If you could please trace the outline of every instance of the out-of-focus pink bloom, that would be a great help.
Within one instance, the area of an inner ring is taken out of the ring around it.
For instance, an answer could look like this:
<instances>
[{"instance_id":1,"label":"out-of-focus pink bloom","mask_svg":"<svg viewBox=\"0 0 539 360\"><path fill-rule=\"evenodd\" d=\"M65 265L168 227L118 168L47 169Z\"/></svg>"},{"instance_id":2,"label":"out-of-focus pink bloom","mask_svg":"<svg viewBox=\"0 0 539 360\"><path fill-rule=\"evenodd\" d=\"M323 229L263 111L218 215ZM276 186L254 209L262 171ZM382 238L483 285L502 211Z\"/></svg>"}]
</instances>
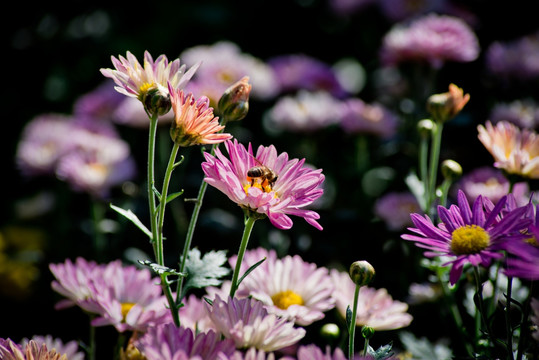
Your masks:
<instances>
[{"instance_id":1,"label":"out-of-focus pink bloom","mask_svg":"<svg viewBox=\"0 0 539 360\"><path fill-rule=\"evenodd\" d=\"M485 55L487 68L490 72L498 77L508 80L512 79L526 82L529 81L535 81L539 76L539 31L514 40L505 42L497 41L492 43L488 48Z\"/></svg>"},{"instance_id":2,"label":"out-of-focus pink bloom","mask_svg":"<svg viewBox=\"0 0 539 360\"><path fill-rule=\"evenodd\" d=\"M282 55L268 59L268 63L275 73L279 84L281 93L294 92L300 90L305 90L314 92L319 91L324 91L338 98L347 94L339 82L337 75L329 65L313 57L303 54L292 54L288 55Z\"/></svg>"},{"instance_id":3,"label":"out-of-focus pink bloom","mask_svg":"<svg viewBox=\"0 0 539 360\"><path fill-rule=\"evenodd\" d=\"M277 359L274 353L272 352L267 353L262 350L258 350L252 347L248 349L243 351L237 351L228 359L218 359L221 360L275 360ZM279 357L278 360L289 360L289 357Z\"/></svg>"},{"instance_id":4,"label":"out-of-focus pink bloom","mask_svg":"<svg viewBox=\"0 0 539 360\"><path fill-rule=\"evenodd\" d=\"M236 141L227 140L224 144L231 159L224 156L217 147L215 156L204 152L206 162L202 163L202 168L206 176L205 181L221 191L246 211L256 214L267 216L273 225L280 229L290 229L293 224L289 215L300 216L317 229L322 230L320 224L316 221L319 217L318 213L304 209L321 196L323 192L321 185L325 178L320 169L314 170L304 166L305 159L300 160L296 159L289 160L287 152L278 155L274 146L265 147L260 145L255 157L250 143L247 149ZM256 170L262 170L261 174L249 172L256 166L263 167ZM270 169L273 174L267 174L263 169Z\"/></svg>"},{"instance_id":5,"label":"out-of-focus pink bloom","mask_svg":"<svg viewBox=\"0 0 539 360\"><path fill-rule=\"evenodd\" d=\"M400 1L384 0L378 1L378 6L385 17L392 21L403 21L407 19L430 13L445 13L445 11L448 7L448 0L400 0Z\"/></svg>"},{"instance_id":6,"label":"out-of-focus pink bloom","mask_svg":"<svg viewBox=\"0 0 539 360\"><path fill-rule=\"evenodd\" d=\"M376 3L375 0L329 0L329 5L333 12L340 16L348 16L352 14L360 12Z\"/></svg>"},{"instance_id":7,"label":"out-of-focus pink bloom","mask_svg":"<svg viewBox=\"0 0 539 360\"><path fill-rule=\"evenodd\" d=\"M494 126L489 120L485 126L478 124L478 137L481 142L494 158L494 166L505 171L510 174L514 174L529 178L535 179L539 178L539 138L533 130L525 129L520 129L513 124L506 121L499 122Z\"/></svg>"},{"instance_id":8,"label":"out-of-focus pink bloom","mask_svg":"<svg viewBox=\"0 0 539 360\"><path fill-rule=\"evenodd\" d=\"M44 343L48 349L53 349L59 354L63 355L65 354L68 360L85 360L85 354L79 351L79 346L78 342L74 340L64 343L60 338L55 338L51 335L40 336L36 335L29 339L23 339L21 342L21 347L24 349L31 340L36 342L40 348Z\"/></svg>"},{"instance_id":9,"label":"out-of-focus pink bloom","mask_svg":"<svg viewBox=\"0 0 539 360\"><path fill-rule=\"evenodd\" d=\"M268 352L273 351L287 347L296 343L304 337L306 332L304 328L295 328L294 323L278 316L274 314L269 314L262 303L256 299L246 298L241 299L228 297L228 300L224 300L217 296L213 301L212 305L206 304L209 315L218 330L228 339L232 339L238 349L242 349L251 347Z\"/></svg>"},{"instance_id":10,"label":"out-of-focus pink bloom","mask_svg":"<svg viewBox=\"0 0 539 360\"><path fill-rule=\"evenodd\" d=\"M521 128L537 129L539 126L539 107L536 102L532 99L527 98L522 100L516 100L509 103L499 103L494 106L490 114L489 118L492 123L495 124L501 121L506 121L512 123Z\"/></svg>"},{"instance_id":11,"label":"out-of-focus pink bloom","mask_svg":"<svg viewBox=\"0 0 539 360\"><path fill-rule=\"evenodd\" d=\"M376 289L367 286L363 286L359 289L356 325L361 326L367 325L378 331L398 329L409 325L413 319L411 315L407 313L408 307L406 303L395 300L389 295L386 289ZM333 295L336 301L336 308L343 317L346 317L346 308L353 305L355 290L356 286L347 272L331 269L330 274L335 286L335 290Z\"/></svg>"},{"instance_id":12,"label":"out-of-focus pink bloom","mask_svg":"<svg viewBox=\"0 0 539 360\"><path fill-rule=\"evenodd\" d=\"M193 330L184 328L183 326L177 327L172 323L168 323L149 328L147 333L134 342L135 347L140 350L147 360L180 360L227 359L234 354L235 350L234 343L230 340L221 340L218 334L213 331L199 333L195 333Z\"/></svg>"},{"instance_id":13,"label":"out-of-focus pink bloom","mask_svg":"<svg viewBox=\"0 0 539 360\"><path fill-rule=\"evenodd\" d=\"M394 65L404 62L425 62L434 68L440 68L446 61L465 62L475 61L479 54L479 42L474 32L465 22L458 18L445 15L428 14L422 17L415 19L408 23L399 23L393 26L388 33L384 36L380 54L380 58L384 65Z\"/></svg>"},{"instance_id":14,"label":"out-of-focus pink bloom","mask_svg":"<svg viewBox=\"0 0 539 360\"><path fill-rule=\"evenodd\" d=\"M241 265L241 272L245 272L250 267L264 258L267 259L253 271L243 280L238 289L237 295L241 297L249 296L261 301L269 312L288 319L299 325L306 326L323 318L325 312L334 308L336 302L332 296L334 288L327 268L317 266L313 263L305 262L299 255L277 258L275 251L259 248L246 252ZM237 256L232 256L229 261L233 268L236 264Z\"/></svg>"},{"instance_id":15,"label":"out-of-focus pink bloom","mask_svg":"<svg viewBox=\"0 0 539 360\"><path fill-rule=\"evenodd\" d=\"M256 99L268 99L274 97L277 93L279 89L275 75L270 67L260 59L247 53L243 53L237 44L227 41L221 41L211 45L200 45L187 49L180 54L180 58L187 64L193 64L199 62L203 64L186 88L187 91L191 92L197 96L207 96L210 100L211 105L215 106L226 89L245 76L249 76L252 87L251 96Z\"/></svg>"},{"instance_id":16,"label":"out-of-focus pink bloom","mask_svg":"<svg viewBox=\"0 0 539 360\"><path fill-rule=\"evenodd\" d=\"M176 91L171 87L168 88L171 95L172 108L175 115L170 132L172 140L181 146L186 147L195 145L210 144L216 144L232 138L230 134L219 132L225 128L218 121L218 117L214 117L213 108L209 107L209 99L206 97L202 97L195 101L193 94L186 94L181 90Z\"/></svg>"},{"instance_id":17,"label":"out-of-focus pink bloom","mask_svg":"<svg viewBox=\"0 0 539 360\"><path fill-rule=\"evenodd\" d=\"M420 211L419 203L413 194L409 192L391 192L384 195L377 200L374 207L374 213L385 222L389 230L394 231L402 230L407 226L412 224L409 214Z\"/></svg>"},{"instance_id":18,"label":"out-of-focus pink bloom","mask_svg":"<svg viewBox=\"0 0 539 360\"><path fill-rule=\"evenodd\" d=\"M489 199L496 204L501 198L508 194L510 185L508 180L499 169L487 166L472 169L469 173L464 175L458 181L455 187L455 190L461 189L466 195L469 202L473 202L480 194ZM526 182L520 182L513 185L512 193L520 206L525 205L529 200L529 188Z\"/></svg>"},{"instance_id":19,"label":"out-of-focus pink bloom","mask_svg":"<svg viewBox=\"0 0 539 360\"><path fill-rule=\"evenodd\" d=\"M397 132L400 121L397 115L382 105L377 103L369 104L358 98L351 98L343 101L342 112L342 117L339 123L342 128L348 133L353 134L369 134L383 138L390 138Z\"/></svg>"},{"instance_id":20,"label":"out-of-focus pink bloom","mask_svg":"<svg viewBox=\"0 0 539 360\"><path fill-rule=\"evenodd\" d=\"M327 92L321 90L313 92L302 90L295 94L281 97L269 111L267 119L266 126L269 131L284 130L295 132L305 132L309 133L321 130L338 123L344 114L342 102Z\"/></svg>"},{"instance_id":21,"label":"out-of-focus pink bloom","mask_svg":"<svg viewBox=\"0 0 539 360\"><path fill-rule=\"evenodd\" d=\"M116 124L135 128L146 129L149 127L148 115L144 109L144 108L136 98L124 96L123 100L114 111L112 115L112 121ZM174 116L174 112L170 111L162 116L160 116L158 124L160 126L169 126Z\"/></svg>"},{"instance_id":22,"label":"out-of-focus pink bloom","mask_svg":"<svg viewBox=\"0 0 539 360\"><path fill-rule=\"evenodd\" d=\"M198 298L196 295L192 294L187 297L188 298L183 300L184 306L179 309L179 315L181 322L182 327L190 329L194 332L207 332L210 330L216 330L208 315L204 305L205 301L204 299Z\"/></svg>"}]
</instances>

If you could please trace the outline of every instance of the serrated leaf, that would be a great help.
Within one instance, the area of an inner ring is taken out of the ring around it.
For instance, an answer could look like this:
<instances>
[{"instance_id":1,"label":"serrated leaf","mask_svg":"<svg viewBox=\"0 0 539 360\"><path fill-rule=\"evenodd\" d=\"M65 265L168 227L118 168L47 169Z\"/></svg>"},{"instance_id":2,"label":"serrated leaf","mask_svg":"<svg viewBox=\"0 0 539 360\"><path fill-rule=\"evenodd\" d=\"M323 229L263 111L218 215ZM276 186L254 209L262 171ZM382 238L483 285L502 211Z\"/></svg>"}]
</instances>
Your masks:
<instances>
[{"instance_id":1,"label":"serrated leaf","mask_svg":"<svg viewBox=\"0 0 539 360\"><path fill-rule=\"evenodd\" d=\"M144 265L150 267L153 271L159 275L164 275L166 276L173 275L185 277L188 274L179 272L177 270L164 266L152 262L148 260L138 260L138 262L142 265Z\"/></svg>"},{"instance_id":2,"label":"serrated leaf","mask_svg":"<svg viewBox=\"0 0 539 360\"><path fill-rule=\"evenodd\" d=\"M392 346L392 342L388 344L380 347L376 350L375 351L372 347L368 346L367 350L367 354L371 356L376 360L384 360L389 358L393 356Z\"/></svg>"},{"instance_id":3,"label":"serrated leaf","mask_svg":"<svg viewBox=\"0 0 539 360\"><path fill-rule=\"evenodd\" d=\"M131 210L126 210L117 206L110 204L110 207L117 212L122 215L129 220L145 233L150 239L152 239L152 235L151 231L146 228L146 227Z\"/></svg>"},{"instance_id":4,"label":"serrated leaf","mask_svg":"<svg viewBox=\"0 0 539 360\"><path fill-rule=\"evenodd\" d=\"M231 269L221 266L227 262L226 251L212 251L205 253L202 259L199 249L193 248L188 254L185 265L185 271L187 274L185 281L185 285L182 292L181 297L182 299L184 297L188 289L195 288L203 288L209 286L219 286L222 282L221 278L229 274Z\"/></svg>"}]
</instances>

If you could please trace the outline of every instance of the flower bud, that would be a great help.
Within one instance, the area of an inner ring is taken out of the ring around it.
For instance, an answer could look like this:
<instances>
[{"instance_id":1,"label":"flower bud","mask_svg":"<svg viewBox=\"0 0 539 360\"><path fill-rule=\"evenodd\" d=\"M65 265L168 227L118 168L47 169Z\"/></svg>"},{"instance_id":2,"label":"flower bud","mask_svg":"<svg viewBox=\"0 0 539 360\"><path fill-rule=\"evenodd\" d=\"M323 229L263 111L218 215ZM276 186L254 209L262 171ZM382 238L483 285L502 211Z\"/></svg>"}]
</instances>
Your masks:
<instances>
[{"instance_id":1,"label":"flower bud","mask_svg":"<svg viewBox=\"0 0 539 360\"><path fill-rule=\"evenodd\" d=\"M470 99L470 95L468 94L464 95L462 89L453 84L449 84L449 92L431 95L427 100L427 110L437 122L444 122L449 120L456 116Z\"/></svg>"},{"instance_id":2,"label":"flower bud","mask_svg":"<svg viewBox=\"0 0 539 360\"><path fill-rule=\"evenodd\" d=\"M430 119L423 119L418 122L417 127L418 132L422 138L429 138L434 132L437 126L435 122Z\"/></svg>"},{"instance_id":3,"label":"flower bud","mask_svg":"<svg viewBox=\"0 0 539 360\"><path fill-rule=\"evenodd\" d=\"M171 107L171 102L169 93L163 86L158 85L148 89L148 90L142 93L141 94L140 98L147 112L151 115L156 114L160 116L164 115L170 111Z\"/></svg>"},{"instance_id":4,"label":"flower bud","mask_svg":"<svg viewBox=\"0 0 539 360\"><path fill-rule=\"evenodd\" d=\"M362 286L367 285L372 281L375 275L375 271L372 265L366 261L357 261L353 263L350 267L349 272L350 277L354 283L358 286Z\"/></svg>"},{"instance_id":5,"label":"flower bud","mask_svg":"<svg viewBox=\"0 0 539 360\"><path fill-rule=\"evenodd\" d=\"M243 78L225 90L218 103L218 109L221 116L226 121L238 121L243 119L247 115L249 108L249 96L251 91L252 85L248 83L249 79L248 75L243 77Z\"/></svg>"},{"instance_id":6,"label":"flower bud","mask_svg":"<svg viewBox=\"0 0 539 360\"><path fill-rule=\"evenodd\" d=\"M441 171L445 179L452 180L452 181L458 178L462 175L462 168L460 164L453 160L444 160L441 165Z\"/></svg>"},{"instance_id":7,"label":"flower bud","mask_svg":"<svg viewBox=\"0 0 539 360\"><path fill-rule=\"evenodd\" d=\"M375 332L374 328L371 327L367 325L366 325L362 327L361 332L363 338L368 339L372 338Z\"/></svg>"}]
</instances>

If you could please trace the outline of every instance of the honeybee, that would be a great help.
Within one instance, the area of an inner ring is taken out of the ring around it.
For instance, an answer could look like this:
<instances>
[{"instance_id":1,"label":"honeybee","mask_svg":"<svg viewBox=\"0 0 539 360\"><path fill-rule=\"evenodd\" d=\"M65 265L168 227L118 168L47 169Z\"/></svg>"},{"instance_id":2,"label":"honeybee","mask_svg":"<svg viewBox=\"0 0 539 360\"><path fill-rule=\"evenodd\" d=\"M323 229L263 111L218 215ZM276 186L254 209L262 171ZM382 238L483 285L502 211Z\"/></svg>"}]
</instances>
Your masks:
<instances>
[{"instance_id":1,"label":"honeybee","mask_svg":"<svg viewBox=\"0 0 539 360\"><path fill-rule=\"evenodd\" d=\"M278 176L275 172L266 166L262 164L255 158L257 165L250 168L247 172L247 177L250 178L251 186L255 185L255 181L258 181L261 186L264 187L268 186L272 187L277 180Z\"/></svg>"}]
</instances>

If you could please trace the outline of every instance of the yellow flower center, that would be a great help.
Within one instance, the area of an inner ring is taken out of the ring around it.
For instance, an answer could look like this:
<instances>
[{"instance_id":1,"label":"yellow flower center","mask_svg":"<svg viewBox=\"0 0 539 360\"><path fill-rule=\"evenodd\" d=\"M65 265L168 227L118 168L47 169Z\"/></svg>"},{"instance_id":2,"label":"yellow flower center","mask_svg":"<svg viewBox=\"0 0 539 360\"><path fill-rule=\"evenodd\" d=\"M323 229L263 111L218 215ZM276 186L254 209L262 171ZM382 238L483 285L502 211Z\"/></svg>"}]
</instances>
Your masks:
<instances>
[{"instance_id":1,"label":"yellow flower center","mask_svg":"<svg viewBox=\"0 0 539 360\"><path fill-rule=\"evenodd\" d=\"M124 321L126 317L129 312L135 304L136 303L122 303L121 306L122 319L123 317Z\"/></svg>"},{"instance_id":2,"label":"yellow flower center","mask_svg":"<svg viewBox=\"0 0 539 360\"><path fill-rule=\"evenodd\" d=\"M286 309L292 305L303 305L304 303L302 297L298 294L290 290L286 290L276 294L271 297L274 305L282 309Z\"/></svg>"},{"instance_id":3,"label":"yellow flower center","mask_svg":"<svg viewBox=\"0 0 539 360\"><path fill-rule=\"evenodd\" d=\"M474 254L478 253L489 245L490 237L488 233L482 228L476 225L467 225L454 230L452 234L451 247L452 252L457 255Z\"/></svg>"},{"instance_id":4,"label":"yellow flower center","mask_svg":"<svg viewBox=\"0 0 539 360\"><path fill-rule=\"evenodd\" d=\"M144 94L145 94L151 89L155 87L155 83L143 83L139 88L139 95L138 95L140 100L143 98Z\"/></svg>"}]
</instances>

